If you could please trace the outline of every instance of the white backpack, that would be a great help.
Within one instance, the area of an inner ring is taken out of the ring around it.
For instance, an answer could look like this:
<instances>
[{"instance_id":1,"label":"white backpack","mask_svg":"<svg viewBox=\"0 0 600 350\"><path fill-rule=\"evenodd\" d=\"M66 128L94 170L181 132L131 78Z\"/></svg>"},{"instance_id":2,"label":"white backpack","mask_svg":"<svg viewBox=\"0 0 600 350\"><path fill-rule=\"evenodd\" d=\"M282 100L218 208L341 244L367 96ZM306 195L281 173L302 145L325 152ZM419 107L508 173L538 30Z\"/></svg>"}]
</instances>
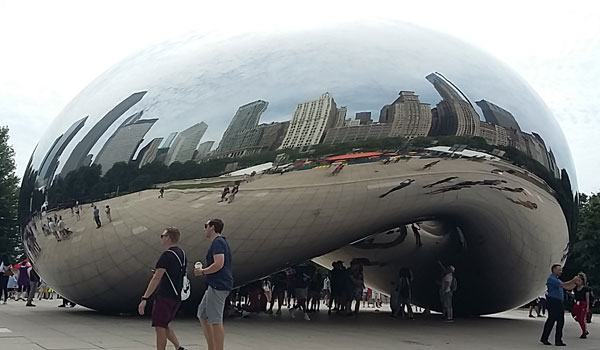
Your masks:
<instances>
[{"instance_id":1,"label":"white backpack","mask_svg":"<svg viewBox=\"0 0 600 350\"><path fill-rule=\"evenodd\" d=\"M178 255L175 251L169 249L168 251L172 252L175 255L181 266L181 271L183 274L183 278L182 289L178 292L174 285L172 280L169 275L167 270L166 273L168 278L176 295L180 297L183 302L188 299L191 293L191 287L190 282L187 276L185 261L185 253L182 249L184 255L184 259L183 263Z\"/></svg>"}]
</instances>

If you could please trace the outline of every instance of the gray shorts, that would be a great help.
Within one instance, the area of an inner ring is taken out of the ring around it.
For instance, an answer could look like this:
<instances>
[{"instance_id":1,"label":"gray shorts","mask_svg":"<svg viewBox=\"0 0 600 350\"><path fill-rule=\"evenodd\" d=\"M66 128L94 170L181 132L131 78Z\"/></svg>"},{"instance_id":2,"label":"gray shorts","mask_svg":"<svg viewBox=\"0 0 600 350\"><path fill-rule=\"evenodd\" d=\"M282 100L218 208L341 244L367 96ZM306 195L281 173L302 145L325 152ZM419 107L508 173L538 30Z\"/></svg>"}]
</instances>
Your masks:
<instances>
[{"instance_id":1,"label":"gray shorts","mask_svg":"<svg viewBox=\"0 0 600 350\"><path fill-rule=\"evenodd\" d=\"M198 307L197 318L206 320L210 324L223 324L223 317L224 307L226 299L231 292L227 290L217 290L209 286L204 295Z\"/></svg>"},{"instance_id":2,"label":"gray shorts","mask_svg":"<svg viewBox=\"0 0 600 350\"><path fill-rule=\"evenodd\" d=\"M453 292L444 292L442 296L442 306L445 308L452 308L452 304Z\"/></svg>"}]
</instances>

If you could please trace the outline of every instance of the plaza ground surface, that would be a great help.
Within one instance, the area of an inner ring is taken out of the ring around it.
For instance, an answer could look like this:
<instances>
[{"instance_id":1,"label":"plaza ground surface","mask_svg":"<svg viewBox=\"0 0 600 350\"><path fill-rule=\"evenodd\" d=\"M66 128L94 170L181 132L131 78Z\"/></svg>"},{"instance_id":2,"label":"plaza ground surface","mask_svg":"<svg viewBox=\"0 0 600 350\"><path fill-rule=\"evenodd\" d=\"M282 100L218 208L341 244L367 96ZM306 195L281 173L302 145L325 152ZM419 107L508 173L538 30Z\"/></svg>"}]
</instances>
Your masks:
<instances>
[{"instance_id":1,"label":"plaza ground surface","mask_svg":"<svg viewBox=\"0 0 600 350\"><path fill-rule=\"evenodd\" d=\"M299 316L293 321L284 306L283 316L279 317L263 314L226 321L226 349L462 349L550 349L538 342L543 325L544 319L529 319L525 310L517 310L479 318L459 319L454 323L446 323L439 320L439 316L419 317L413 321L391 319L387 311L376 312L369 308L357 317L328 316L325 312L312 316L312 321L305 321ZM74 308L58 308L59 301L38 301L36 308L26 308L23 302L11 302L7 305L0 305L0 350L77 349L146 350L154 348L154 335L149 319L133 316L114 316L104 315L78 306ZM565 339L568 349L600 349L600 316L590 326L590 338L586 340L579 339L579 326L566 314ZM195 319L182 317L172 323L182 345L191 350L206 349L199 323Z\"/></svg>"}]
</instances>

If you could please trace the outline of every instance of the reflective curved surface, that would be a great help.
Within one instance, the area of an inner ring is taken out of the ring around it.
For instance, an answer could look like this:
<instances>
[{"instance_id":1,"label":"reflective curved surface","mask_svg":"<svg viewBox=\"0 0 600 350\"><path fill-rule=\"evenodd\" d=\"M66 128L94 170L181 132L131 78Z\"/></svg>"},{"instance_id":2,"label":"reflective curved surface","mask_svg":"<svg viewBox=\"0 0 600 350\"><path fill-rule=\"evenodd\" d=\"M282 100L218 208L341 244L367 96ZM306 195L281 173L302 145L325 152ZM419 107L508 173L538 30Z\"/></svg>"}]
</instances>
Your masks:
<instances>
[{"instance_id":1,"label":"reflective curved surface","mask_svg":"<svg viewBox=\"0 0 600 350\"><path fill-rule=\"evenodd\" d=\"M62 295L92 309L110 311L134 311L161 250L159 235L166 226L178 226L184 235L180 243L192 260L203 260L208 244L201 227L208 218L222 218L232 250L235 282L239 286L309 259L329 267L334 260L362 259L367 285L388 293L400 267L410 267L415 275L413 298L417 304L438 309L439 261L456 266L459 289L455 297L455 311L482 314L505 310L523 304L542 292L550 264L564 261L574 216L575 174L566 141L547 107L515 73L491 57L451 37L401 23L369 23L326 27L308 31L223 37L191 35L151 47L119 63L91 83L57 117L38 144L24 177L20 201L20 220L28 254L44 279ZM239 193L221 202L223 186L239 183ZM202 280L193 278L193 304L202 294ZM100 209L99 220L94 220L93 205ZM254 171L234 171L258 165Z\"/></svg>"}]
</instances>

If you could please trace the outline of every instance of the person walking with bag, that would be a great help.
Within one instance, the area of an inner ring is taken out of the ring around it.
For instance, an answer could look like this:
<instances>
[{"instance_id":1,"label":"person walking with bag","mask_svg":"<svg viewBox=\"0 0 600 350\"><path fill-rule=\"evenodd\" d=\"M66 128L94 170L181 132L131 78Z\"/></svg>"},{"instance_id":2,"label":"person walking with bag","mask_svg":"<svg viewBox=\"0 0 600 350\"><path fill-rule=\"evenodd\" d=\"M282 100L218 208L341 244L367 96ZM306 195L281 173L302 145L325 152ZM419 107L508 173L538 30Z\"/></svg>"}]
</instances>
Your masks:
<instances>
[{"instance_id":1,"label":"person walking with bag","mask_svg":"<svg viewBox=\"0 0 600 350\"><path fill-rule=\"evenodd\" d=\"M208 346L208 350L223 350L225 334L223 324L223 314L226 299L233 288L232 261L231 251L225 238L221 235L223 230L224 224L221 219L211 219L205 225L205 236L211 240L211 244L206 256L207 267L203 269L200 263L195 264L194 275L199 276L206 275L208 287L199 305L197 317L199 318L206 340Z\"/></svg>"},{"instance_id":2,"label":"person walking with bag","mask_svg":"<svg viewBox=\"0 0 600 350\"><path fill-rule=\"evenodd\" d=\"M184 251L176 245L180 238L180 231L176 228L167 228L160 236L162 246L166 249L161 255L156 263L154 275L150 281L146 290L141 299L138 309L139 315L144 315L147 302L156 290L153 304L152 313L152 327L154 327L156 334L156 344L157 350L165 350L167 339L179 350L187 350L181 346L174 332L173 328L169 327L169 323L173 320L180 306L184 284L184 279L187 263L187 259Z\"/></svg>"}]
</instances>

